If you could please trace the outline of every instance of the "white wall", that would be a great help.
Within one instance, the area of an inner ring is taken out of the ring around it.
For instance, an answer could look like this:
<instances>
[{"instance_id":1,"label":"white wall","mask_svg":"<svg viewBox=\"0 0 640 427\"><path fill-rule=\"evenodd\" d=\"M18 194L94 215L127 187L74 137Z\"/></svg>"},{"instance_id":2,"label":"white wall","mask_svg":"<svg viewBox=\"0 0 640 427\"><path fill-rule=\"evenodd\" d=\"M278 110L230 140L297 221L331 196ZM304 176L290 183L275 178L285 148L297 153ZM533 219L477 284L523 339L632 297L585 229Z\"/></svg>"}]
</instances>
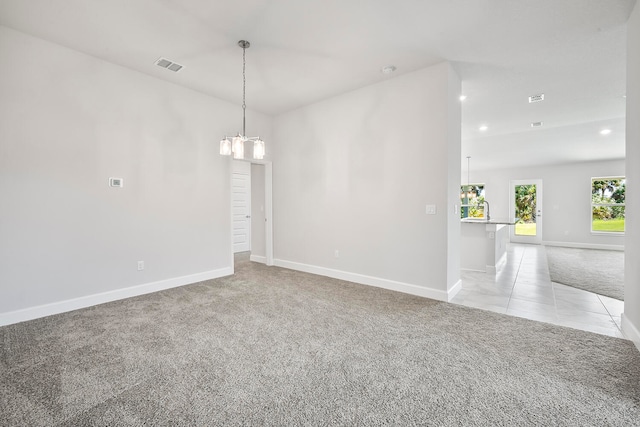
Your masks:
<instances>
[{"instance_id":1,"label":"white wall","mask_svg":"<svg viewBox=\"0 0 640 427\"><path fill-rule=\"evenodd\" d=\"M251 229L251 255L252 259L262 262L266 262L265 217L265 208L266 204L265 195L265 165L259 164L251 164Z\"/></svg>"},{"instance_id":2,"label":"white wall","mask_svg":"<svg viewBox=\"0 0 640 427\"><path fill-rule=\"evenodd\" d=\"M462 113L460 101L461 87L461 81L455 73L450 72L448 85L449 91L447 102L447 158L442 162L447 164L447 203L441 213L447 215L447 287L449 296L455 295L461 286L460 278L461 260L461 229L459 209L460 201L460 186L458 180L461 170L460 164L461 152L461 129Z\"/></svg>"},{"instance_id":3,"label":"white wall","mask_svg":"<svg viewBox=\"0 0 640 427\"><path fill-rule=\"evenodd\" d=\"M636 345L640 350L640 261L640 207L640 172L638 166L640 162L640 2L636 4L628 23L627 30L627 101L626 124L626 162L627 166L626 229L625 274L625 304L623 322L623 330L628 337L634 340Z\"/></svg>"},{"instance_id":4,"label":"white wall","mask_svg":"<svg viewBox=\"0 0 640 427\"><path fill-rule=\"evenodd\" d=\"M274 253L276 264L442 299L459 283L459 250L457 246L459 238L459 217L452 211L458 192L460 169L460 106L458 100L461 83L448 64L445 63L395 78L280 115L274 121L275 148L273 172L274 180ZM438 210L436 215L425 215L426 204L435 204Z\"/></svg>"},{"instance_id":5,"label":"white wall","mask_svg":"<svg viewBox=\"0 0 640 427\"><path fill-rule=\"evenodd\" d=\"M491 215L493 219L509 219L509 206L510 180L531 179L543 179L543 242L550 244L566 244L579 247L624 248L624 236L595 234L591 234L591 178L601 176L625 176L625 160L587 162L556 165L539 166L527 168L475 171L471 162L470 182L475 183L485 183L485 196L491 207ZM461 181L463 185L467 182L466 170Z\"/></svg>"},{"instance_id":6,"label":"white wall","mask_svg":"<svg viewBox=\"0 0 640 427\"><path fill-rule=\"evenodd\" d=\"M234 131L241 117L241 108L15 31L0 26L0 117L0 276L0 325L167 286L174 286L231 272L230 158L218 156L219 138ZM255 112L251 117L251 126L270 141L271 120ZM108 188L108 177L124 178L124 189ZM145 261L145 270L137 271L138 260Z\"/></svg>"}]
</instances>

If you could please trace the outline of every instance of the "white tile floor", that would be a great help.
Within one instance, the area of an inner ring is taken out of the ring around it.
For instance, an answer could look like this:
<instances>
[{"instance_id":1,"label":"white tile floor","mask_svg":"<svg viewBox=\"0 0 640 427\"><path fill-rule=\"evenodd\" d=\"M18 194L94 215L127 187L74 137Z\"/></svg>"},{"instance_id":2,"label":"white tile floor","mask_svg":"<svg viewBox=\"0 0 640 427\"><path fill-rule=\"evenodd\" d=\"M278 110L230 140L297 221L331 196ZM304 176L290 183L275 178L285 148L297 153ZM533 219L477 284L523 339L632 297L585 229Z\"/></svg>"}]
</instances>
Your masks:
<instances>
[{"instance_id":1,"label":"white tile floor","mask_svg":"<svg viewBox=\"0 0 640 427\"><path fill-rule=\"evenodd\" d=\"M621 315L623 311L623 302L618 300L560 284L551 282L546 258L545 247L540 245L509 244L507 251L507 263L495 274L466 271L462 271L462 289L451 302L458 304L554 324L616 337L624 338L621 329Z\"/></svg>"}]
</instances>

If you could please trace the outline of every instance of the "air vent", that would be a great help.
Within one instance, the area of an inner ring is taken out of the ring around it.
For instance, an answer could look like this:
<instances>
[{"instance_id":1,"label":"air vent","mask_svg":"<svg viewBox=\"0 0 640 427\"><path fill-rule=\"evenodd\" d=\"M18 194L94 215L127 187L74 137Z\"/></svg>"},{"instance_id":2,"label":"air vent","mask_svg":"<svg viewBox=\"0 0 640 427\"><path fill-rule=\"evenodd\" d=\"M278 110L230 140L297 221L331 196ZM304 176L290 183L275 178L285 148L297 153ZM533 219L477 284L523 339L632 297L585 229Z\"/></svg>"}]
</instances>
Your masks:
<instances>
[{"instance_id":1,"label":"air vent","mask_svg":"<svg viewBox=\"0 0 640 427\"><path fill-rule=\"evenodd\" d=\"M544 100L544 94L539 94L535 95L529 96L529 103L531 103L540 102Z\"/></svg>"},{"instance_id":2,"label":"air vent","mask_svg":"<svg viewBox=\"0 0 640 427\"><path fill-rule=\"evenodd\" d=\"M543 122L532 122L531 125L532 128L541 127L543 124Z\"/></svg>"},{"instance_id":3,"label":"air vent","mask_svg":"<svg viewBox=\"0 0 640 427\"><path fill-rule=\"evenodd\" d=\"M381 71L384 74L389 74L394 72L397 68L393 65L387 65L382 68Z\"/></svg>"},{"instance_id":4,"label":"air vent","mask_svg":"<svg viewBox=\"0 0 640 427\"><path fill-rule=\"evenodd\" d=\"M164 58L159 58L155 63L156 65L174 72L177 72L183 68L183 66L179 64Z\"/></svg>"}]
</instances>

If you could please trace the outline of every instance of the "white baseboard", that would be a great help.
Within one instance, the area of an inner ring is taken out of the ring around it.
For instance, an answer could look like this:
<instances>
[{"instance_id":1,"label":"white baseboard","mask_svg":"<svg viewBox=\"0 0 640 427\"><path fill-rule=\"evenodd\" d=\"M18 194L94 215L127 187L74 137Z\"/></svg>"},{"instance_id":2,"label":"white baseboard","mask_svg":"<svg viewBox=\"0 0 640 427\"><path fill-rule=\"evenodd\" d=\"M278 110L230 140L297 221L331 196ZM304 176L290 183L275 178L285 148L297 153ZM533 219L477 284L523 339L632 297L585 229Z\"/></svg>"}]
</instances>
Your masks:
<instances>
[{"instance_id":1,"label":"white baseboard","mask_svg":"<svg viewBox=\"0 0 640 427\"><path fill-rule=\"evenodd\" d=\"M377 287L419 296L442 301L449 301L459 289L457 283L451 290L447 291L414 285L381 278L316 266L284 260L274 259L274 265L281 267L347 281L355 283Z\"/></svg>"},{"instance_id":2,"label":"white baseboard","mask_svg":"<svg viewBox=\"0 0 640 427\"><path fill-rule=\"evenodd\" d=\"M639 328L634 325L623 313L622 316L622 329L624 336L633 342L637 348L640 352L640 332Z\"/></svg>"},{"instance_id":3,"label":"white baseboard","mask_svg":"<svg viewBox=\"0 0 640 427\"><path fill-rule=\"evenodd\" d=\"M548 246L554 246L574 248L587 249L613 250L616 251L624 251L626 246L622 245L610 245L598 244L582 243L568 242L546 241L542 241L543 245Z\"/></svg>"},{"instance_id":4,"label":"white baseboard","mask_svg":"<svg viewBox=\"0 0 640 427\"><path fill-rule=\"evenodd\" d=\"M486 269L486 265L485 267L485 270L478 269L464 268L461 267L460 270L463 271L476 272L483 273L487 273Z\"/></svg>"},{"instance_id":5,"label":"white baseboard","mask_svg":"<svg viewBox=\"0 0 640 427\"><path fill-rule=\"evenodd\" d=\"M506 251L496 263L495 265L486 265L485 269L486 273L491 274L497 274L498 271L505 265L507 261L507 258Z\"/></svg>"},{"instance_id":6,"label":"white baseboard","mask_svg":"<svg viewBox=\"0 0 640 427\"><path fill-rule=\"evenodd\" d=\"M120 289L76 298L22 309L3 313L0 313L0 326L3 326L57 314L105 303L141 295L217 278L227 276L233 274L233 267L227 267L221 269L168 279Z\"/></svg>"},{"instance_id":7,"label":"white baseboard","mask_svg":"<svg viewBox=\"0 0 640 427\"><path fill-rule=\"evenodd\" d=\"M255 255L251 254L250 257L250 261L259 263L266 264L266 257L264 256Z\"/></svg>"},{"instance_id":8,"label":"white baseboard","mask_svg":"<svg viewBox=\"0 0 640 427\"><path fill-rule=\"evenodd\" d=\"M462 280L460 279L448 290L447 295L447 301L450 302L462 288Z\"/></svg>"}]
</instances>

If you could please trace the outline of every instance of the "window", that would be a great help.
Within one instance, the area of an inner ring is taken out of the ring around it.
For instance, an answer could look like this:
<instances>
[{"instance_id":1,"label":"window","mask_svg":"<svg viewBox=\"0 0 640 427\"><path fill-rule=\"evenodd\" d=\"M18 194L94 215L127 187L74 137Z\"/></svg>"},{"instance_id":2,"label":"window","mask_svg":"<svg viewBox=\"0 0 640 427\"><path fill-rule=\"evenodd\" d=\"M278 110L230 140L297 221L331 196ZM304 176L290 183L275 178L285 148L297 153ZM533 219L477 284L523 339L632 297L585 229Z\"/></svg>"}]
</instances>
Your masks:
<instances>
[{"instance_id":1,"label":"window","mask_svg":"<svg viewBox=\"0 0 640 427\"><path fill-rule=\"evenodd\" d=\"M484 218L484 203L485 199L484 188L484 184L471 184L467 185L461 186L461 193L460 197L461 201L461 218Z\"/></svg>"},{"instance_id":2,"label":"window","mask_svg":"<svg viewBox=\"0 0 640 427\"><path fill-rule=\"evenodd\" d=\"M625 192L626 186L625 177L598 177L591 180L592 187L591 206L592 215L591 232L616 233L624 233L625 229Z\"/></svg>"}]
</instances>

